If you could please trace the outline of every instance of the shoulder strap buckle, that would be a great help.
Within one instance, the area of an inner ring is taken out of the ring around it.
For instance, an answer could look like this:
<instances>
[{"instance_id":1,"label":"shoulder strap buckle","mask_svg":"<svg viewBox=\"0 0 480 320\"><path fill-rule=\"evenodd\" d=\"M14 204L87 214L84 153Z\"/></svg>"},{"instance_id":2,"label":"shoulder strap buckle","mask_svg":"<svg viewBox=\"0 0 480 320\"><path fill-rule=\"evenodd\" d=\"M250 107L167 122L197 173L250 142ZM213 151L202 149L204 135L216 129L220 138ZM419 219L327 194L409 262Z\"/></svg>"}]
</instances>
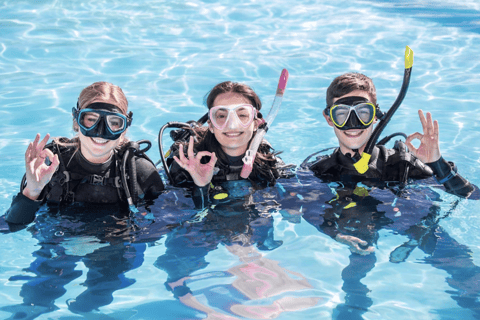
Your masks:
<instances>
[{"instance_id":1,"label":"shoulder strap buckle","mask_svg":"<svg viewBox=\"0 0 480 320\"><path fill-rule=\"evenodd\" d=\"M115 176L113 183L116 188L122 188L122 185L121 178L117 176L116 178Z\"/></svg>"},{"instance_id":2,"label":"shoulder strap buckle","mask_svg":"<svg viewBox=\"0 0 480 320\"><path fill-rule=\"evenodd\" d=\"M67 171L63 171L64 177L60 179L60 184L63 185L65 183L70 181L71 180L70 173Z\"/></svg>"},{"instance_id":3,"label":"shoulder strap buckle","mask_svg":"<svg viewBox=\"0 0 480 320\"><path fill-rule=\"evenodd\" d=\"M93 174L89 178L90 181L88 182L93 185L105 185L105 178L106 177Z\"/></svg>"}]
</instances>

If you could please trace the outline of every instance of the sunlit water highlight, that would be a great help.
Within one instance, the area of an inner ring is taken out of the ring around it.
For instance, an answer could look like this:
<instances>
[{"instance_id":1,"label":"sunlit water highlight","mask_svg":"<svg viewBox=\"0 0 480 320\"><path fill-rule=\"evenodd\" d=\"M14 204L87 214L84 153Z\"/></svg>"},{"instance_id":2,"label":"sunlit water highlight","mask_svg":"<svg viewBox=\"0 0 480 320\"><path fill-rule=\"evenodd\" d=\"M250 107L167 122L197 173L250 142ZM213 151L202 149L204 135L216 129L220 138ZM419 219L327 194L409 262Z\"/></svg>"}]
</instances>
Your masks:
<instances>
[{"instance_id":1,"label":"sunlit water highlight","mask_svg":"<svg viewBox=\"0 0 480 320\"><path fill-rule=\"evenodd\" d=\"M290 77L282 108L267 137L286 162L298 164L310 153L335 145L337 139L322 117L326 89L333 78L346 71L361 71L374 79L380 106L386 110L393 102L403 79L403 50L407 44L415 51L414 71L408 95L385 133L421 131L416 109L429 110L440 123L442 152L447 159L455 162L463 176L479 186L480 143L480 108L477 103L480 84L480 7L476 1L432 1L428 6L422 1L397 2L393 1L306 1L298 3L282 0L273 2L145 1L137 3L101 1L80 2L50 1L4 1L0 6L0 187L0 211L5 212L18 188L24 169L24 151L37 132L71 137L71 111L82 88L96 81L109 81L123 88L134 114L134 123L129 132L130 139L150 139L156 146L158 129L169 120L185 121L199 118L206 112L202 97L217 83L227 80L244 82L256 89L267 111L272 102L281 68L288 68ZM220 313L227 313L229 299L245 306L282 306L291 312L275 313L279 319L321 318L342 318L341 305L345 303L344 280L341 273L350 263L350 250L304 221L292 223L273 210L270 214L274 240L284 243L270 251L261 251L262 258L305 277L310 287L292 293L249 300L231 288L236 276L231 271L245 263L221 242L206 254L207 267L192 273L189 287L200 302ZM418 249L413 250L405 262L396 264L389 262L389 254L408 240L407 236L382 228L375 251L375 265L361 281L369 291L362 315L366 319L474 319L475 313L451 297L467 295L468 291L452 294L452 280L447 272L422 261L429 255ZM158 258L166 254L165 237L160 237L138 254L144 261L132 261L132 267L123 274L126 282L134 278L134 283L113 293L113 301L95 311L113 318L158 319L158 311L171 318L203 318L206 314L181 304L165 286L168 273L154 266ZM0 308L23 303L20 291L26 280L9 281L14 276L33 276L26 268L38 258L32 254L39 249L39 240L26 230L1 236ZM477 202L461 200L453 210L449 207L457 198L439 191L444 202L437 203L442 213L451 213L439 223L438 238L446 235L470 250L473 264L480 265L480 231ZM108 247L98 246L100 240L86 239L61 243L69 257L79 256L74 269L82 274L64 286L66 293L55 301L56 310L39 315L38 319L72 317L67 305L84 292L90 260L84 257L98 249L108 254ZM292 295L296 298L319 298L313 306L307 303L298 312L288 308L281 299ZM156 161L159 156L155 146L148 154ZM2 310L0 317L7 318L13 313ZM223 296L225 301L217 302L208 298ZM238 317L244 313L231 311L229 315ZM205 274L205 279L194 278Z\"/></svg>"}]
</instances>

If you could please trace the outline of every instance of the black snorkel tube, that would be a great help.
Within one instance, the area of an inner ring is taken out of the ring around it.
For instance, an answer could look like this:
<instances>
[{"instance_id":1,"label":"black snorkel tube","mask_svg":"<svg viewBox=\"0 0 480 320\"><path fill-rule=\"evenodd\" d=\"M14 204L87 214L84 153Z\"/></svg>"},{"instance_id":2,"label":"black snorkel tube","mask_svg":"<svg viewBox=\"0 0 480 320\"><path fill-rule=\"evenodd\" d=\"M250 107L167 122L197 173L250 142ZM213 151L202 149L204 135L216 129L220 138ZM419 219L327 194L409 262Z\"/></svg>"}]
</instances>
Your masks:
<instances>
[{"instance_id":1,"label":"black snorkel tube","mask_svg":"<svg viewBox=\"0 0 480 320\"><path fill-rule=\"evenodd\" d=\"M162 126L159 131L158 138L158 143L160 156L161 160L160 160L154 165L157 166L161 161L168 179L173 186L173 180L171 176L170 172L165 159L170 155L171 149L164 155L162 146L163 132L168 128L177 128L181 130L175 130L170 132L171 139L175 141L187 141L191 134L193 128L202 126L208 119L208 112L197 121L179 122L173 121L169 122Z\"/></svg>"},{"instance_id":2,"label":"black snorkel tube","mask_svg":"<svg viewBox=\"0 0 480 320\"><path fill-rule=\"evenodd\" d=\"M387 113L380 118L380 122L373 131L372 135L368 141L364 150L359 160L355 162L354 166L359 173L361 174L365 173L368 169L368 164L373 150L379 137L394 114L401 104L407 92L409 85L412 68L413 64L414 54L412 50L406 45L405 58L405 68L404 77L401 89L395 101Z\"/></svg>"}]
</instances>

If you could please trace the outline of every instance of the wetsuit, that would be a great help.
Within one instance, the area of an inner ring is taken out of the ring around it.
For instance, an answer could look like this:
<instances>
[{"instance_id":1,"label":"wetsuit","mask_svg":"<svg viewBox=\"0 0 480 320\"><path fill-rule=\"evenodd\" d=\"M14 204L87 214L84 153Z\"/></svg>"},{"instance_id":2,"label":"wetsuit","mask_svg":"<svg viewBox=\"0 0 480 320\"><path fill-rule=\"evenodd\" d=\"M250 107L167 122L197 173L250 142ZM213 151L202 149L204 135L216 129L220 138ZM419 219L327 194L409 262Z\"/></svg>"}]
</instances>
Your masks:
<instances>
[{"instance_id":1,"label":"wetsuit","mask_svg":"<svg viewBox=\"0 0 480 320\"><path fill-rule=\"evenodd\" d=\"M238 198L251 194L253 189L263 188L274 185L277 179L289 175L289 169L280 158L275 157L260 167L255 161L252 172L247 180L240 177L240 173L243 166L242 156L233 157L226 155L226 161L218 158L214 170L215 173L210 184L203 187L199 187L195 185L189 173L183 169L174 161L171 163L170 172L176 186L192 188L192 195L196 208L203 208L209 203L214 202L215 194L221 193ZM259 152L266 154L272 151L271 146L265 142L259 147ZM240 181L245 183L233 183L236 181ZM196 153L205 150L195 150Z\"/></svg>"},{"instance_id":2,"label":"wetsuit","mask_svg":"<svg viewBox=\"0 0 480 320\"><path fill-rule=\"evenodd\" d=\"M37 200L31 200L20 192L14 197L11 206L6 213L6 221L15 224L27 224L33 221L38 208L45 203L61 205L66 205L74 203L114 204L123 203L127 209L127 203L124 190L120 177L120 169L122 150L116 150L109 160L101 164L94 164L85 159L79 150L75 151L74 147L62 147L53 143L47 146L55 153L59 154L61 163L49 183L45 186ZM154 199L165 189L159 174L153 164L148 158L134 156L136 171L136 179L135 184L129 181L131 194L133 188L138 192L134 201L142 199ZM131 172L127 171L127 176L134 176Z\"/></svg>"},{"instance_id":3,"label":"wetsuit","mask_svg":"<svg viewBox=\"0 0 480 320\"><path fill-rule=\"evenodd\" d=\"M463 197L467 197L476 189L473 185L457 173L457 169L454 163L445 161L442 157L435 162L425 164L408 151L404 143L398 140L393 149L389 149L383 146L378 146L374 148L369 164L369 169L363 174L358 173L354 167L354 161L347 155L342 154L338 147L331 155L321 157L309 166L316 176L329 181L342 181L363 182L374 181L377 186L377 182L394 183L406 183L408 179L423 179L435 176L438 182L444 185L447 192Z\"/></svg>"}]
</instances>

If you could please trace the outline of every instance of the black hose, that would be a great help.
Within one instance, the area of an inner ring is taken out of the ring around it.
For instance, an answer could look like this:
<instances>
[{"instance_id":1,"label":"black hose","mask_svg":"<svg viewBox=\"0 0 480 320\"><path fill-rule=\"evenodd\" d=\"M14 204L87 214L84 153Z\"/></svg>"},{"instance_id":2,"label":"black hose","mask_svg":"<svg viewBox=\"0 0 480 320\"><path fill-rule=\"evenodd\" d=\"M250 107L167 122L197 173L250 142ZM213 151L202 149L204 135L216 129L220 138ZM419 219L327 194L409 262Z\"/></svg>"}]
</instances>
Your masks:
<instances>
[{"instance_id":1,"label":"black hose","mask_svg":"<svg viewBox=\"0 0 480 320\"><path fill-rule=\"evenodd\" d=\"M385 137L379 141L376 145L384 145L392 139L393 137L398 136L403 136L406 140L407 136L406 134L401 132L397 132Z\"/></svg>"},{"instance_id":2,"label":"black hose","mask_svg":"<svg viewBox=\"0 0 480 320\"><path fill-rule=\"evenodd\" d=\"M121 178L122 182L130 209L133 211L138 199L137 180L137 173L135 159L135 155L139 156L143 154L151 148L151 142L148 140L140 140L136 142L132 141L128 142L125 152L122 159L121 172ZM129 163L129 174L131 174L127 182L127 175L126 171L127 165L127 159ZM141 149L140 146L142 144L148 144L145 148ZM130 187L128 186L130 181Z\"/></svg>"},{"instance_id":3,"label":"black hose","mask_svg":"<svg viewBox=\"0 0 480 320\"><path fill-rule=\"evenodd\" d=\"M128 148L125 151L125 152L122 159L121 178L124 188L127 199L130 203L131 200L130 192L129 190L126 172L126 168L127 158L129 157L130 151Z\"/></svg>"},{"instance_id":4,"label":"black hose","mask_svg":"<svg viewBox=\"0 0 480 320\"><path fill-rule=\"evenodd\" d=\"M405 69L404 77L401 89L399 94L397 98L392 106L380 121L380 122L376 127L373 132L364 150L368 154L372 154L373 149L379 137L391 119L394 114L401 104L407 92L410 80L412 68L407 68L409 69Z\"/></svg>"},{"instance_id":5,"label":"black hose","mask_svg":"<svg viewBox=\"0 0 480 320\"><path fill-rule=\"evenodd\" d=\"M160 156L164 170L170 183L173 185L173 180L170 173L169 169L166 163L165 157L163 151L162 141L163 137L163 133L165 129L173 127L176 128L188 128L189 124L188 123L176 122L168 122L168 123L161 127L158 137L158 143Z\"/></svg>"},{"instance_id":6,"label":"black hose","mask_svg":"<svg viewBox=\"0 0 480 320\"><path fill-rule=\"evenodd\" d=\"M137 200L138 192L136 186L137 177L137 173L135 159L134 153L138 149L133 146L129 148L133 151L133 153L130 157L129 162L129 172L130 176L129 180L131 188L130 190L131 192L132 203L137 204Z\"/></svg>"},{"instance_id":7,"label":"black hose","mask_svg":"<svg viewBox=\"0 0 480 320\"><path fill-rule=\"evenodd\" d=\"M170 183L173 185L173 179L171 175L165 159L162 143L163 137L163 132L168 128L174 128L185 129L185 132L176 137L176 141L185 140L188 138L189 134L188 130L195 127L203 125L208 119L208 113L204 114L198 121L190 121L186 123L182 122L169 122L162 126L159 131L158 138L158 144L160 156L160 160L154 165L157 166L161 160L165 173Z\"/></svg>"}]
</instances>

